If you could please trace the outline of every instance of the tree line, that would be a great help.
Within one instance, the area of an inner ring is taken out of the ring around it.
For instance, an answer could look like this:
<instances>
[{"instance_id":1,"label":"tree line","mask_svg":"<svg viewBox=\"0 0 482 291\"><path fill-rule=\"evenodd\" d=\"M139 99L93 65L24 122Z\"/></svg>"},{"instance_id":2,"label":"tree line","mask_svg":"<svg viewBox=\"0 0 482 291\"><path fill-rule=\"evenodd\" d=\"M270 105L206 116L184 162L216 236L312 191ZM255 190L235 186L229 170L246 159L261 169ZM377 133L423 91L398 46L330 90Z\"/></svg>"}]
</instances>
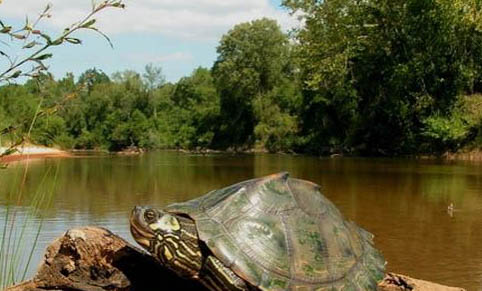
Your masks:
<instances>
[{"instance_id":1,"label":"tree line","mask_svg":"<svg viewBox=\"0 0 482 291\"><path fill-rule=\"evenodd\" d=\"M147 65L144 72L124 71L108 76L99 69L89 69L76 80L71 73L56 81L47 74L40 77L40 87L35 80L19 85L8 85L0 88L0 130L15 124L20 126L6 137L10 142L23 132L29 132L33 142L48 145L59 145L65 148L121 150L131 147L151 149L231 149L236 150L263 149L273 152L298 152L318 154L345 153L368 155L392 155L454 151L464 147L480 147L482 143L482 35L481 1L477 0L332 0L320 1L284 0L283 5L301 18L303 25L288 34L283 33L276 21L265 18L236 25L222 37L217 48L218 56L212 68L198 68L175 83L166 82L161 69L153 65ZM35 114L40 108L55 108L41 116Z\"/></svg>"}]
</instances>

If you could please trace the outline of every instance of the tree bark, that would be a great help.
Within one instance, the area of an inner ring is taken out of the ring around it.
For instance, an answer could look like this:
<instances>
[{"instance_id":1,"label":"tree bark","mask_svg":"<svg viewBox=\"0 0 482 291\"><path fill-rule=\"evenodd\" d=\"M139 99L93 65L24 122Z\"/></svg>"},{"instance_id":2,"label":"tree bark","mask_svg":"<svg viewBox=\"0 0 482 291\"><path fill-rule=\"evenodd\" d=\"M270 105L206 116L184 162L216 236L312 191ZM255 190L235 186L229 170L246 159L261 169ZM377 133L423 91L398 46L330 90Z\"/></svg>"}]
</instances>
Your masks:
<instances>
[{"instance_id":1,"label":"tree bark","mask_svg":"<svg viewBox=\"0 0 482 291\"><path fill-rule=\"evenodd\" d=\"M160 265L154 258L115 235L107 229L95 227L83 227L69 230L61 237L55 240L47 249L43 259L35 276L30 280L9 288L5 291L37 291L54 290L77 291L103 291L108 290L119 291L130 290L134 291L143 290L172 290L175 285L174 290L194 290L205 291L206 289L196 282L181 279L174 274ZM448 287L395 274L389 273L379 285L378 291L401 291L405 290L440 291L458 291L464 289Z\"/></svg>"}]
</instances>

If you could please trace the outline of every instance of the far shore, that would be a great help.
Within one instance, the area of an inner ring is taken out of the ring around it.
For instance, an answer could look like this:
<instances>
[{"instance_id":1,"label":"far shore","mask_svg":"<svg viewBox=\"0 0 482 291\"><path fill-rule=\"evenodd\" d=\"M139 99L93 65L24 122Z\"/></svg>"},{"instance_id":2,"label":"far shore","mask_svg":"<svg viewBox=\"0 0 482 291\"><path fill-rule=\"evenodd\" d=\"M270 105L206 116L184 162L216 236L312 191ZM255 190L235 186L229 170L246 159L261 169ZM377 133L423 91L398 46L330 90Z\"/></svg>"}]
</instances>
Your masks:
<instances>
[{"instance_id":1,"label":"far shore","mask_svg":"<svg viewBox=\"0 0 482 291\"><path fill-rule=\"evenodd\" d=\"M19 146L14 153L5 156L0 158L0 163L8 163L21 161L25 161L35 159L51 158L58 157L69 157L72 155L68 152L59 149L33 145L29 145L27 146ZM5 147L0 147L0 154L5 152L9 148Z\"/></svg>"},{"instance_id":2,"label":"far shore","mask_svg":"<svg viewBox=\"0 0 482 291\"><path fill-rule=\"evenodd\" d=\"M476 150L465 151L461 151L454 153L447 153L442 157L448 160L456 160L477 161L482 161L482 149L474 149Z\"/></svg>"},{"instance_id":3,"label":"far shore","mask_svg":"<svg viewBox=\"0 0 482 291\"><path fill-rule=\"evenodd\" d=\"M61 150L57 148L33 145L19 146L16 152L0 158L0 164L37 159L52 158L62 158L71 157L81 153L98 153L109 154L109 153L104 150L100 150L96 149L92 150ZM409 158L424 159L435 159L467 161L482 161L482 149L474 149L472 150L464 150L454 153L447 153L440 155L429 155L409 156ZM176 151L189 154L223 154L228 153L232 154L241 153L266 153L269 151L257 149L253 149L237 151L231 150L225 150L199 149L195 150L177 149L165 149L161 151ZM126 155L137 155L146 152L142 149L133 147L117 152L109 152L111 154ZM334 154L325 157L336 158L346 156L342 154ZM9 148L6 147L0 147L0 154L4 152ZM280 153L283 154L299 155L295 153ZM354 157L351 155L345 155L348 157Z\"/></svg>"}]
</instances>

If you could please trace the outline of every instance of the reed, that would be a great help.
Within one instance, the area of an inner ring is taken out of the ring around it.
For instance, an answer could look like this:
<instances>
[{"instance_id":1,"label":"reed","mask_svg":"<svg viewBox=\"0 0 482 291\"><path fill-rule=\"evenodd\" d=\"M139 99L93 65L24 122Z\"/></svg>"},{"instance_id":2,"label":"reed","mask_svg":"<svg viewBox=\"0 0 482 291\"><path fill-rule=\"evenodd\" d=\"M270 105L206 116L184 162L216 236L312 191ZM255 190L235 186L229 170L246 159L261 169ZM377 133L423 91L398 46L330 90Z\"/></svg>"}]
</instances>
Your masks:
<instances>
[{"instance_id":1,"label":"reed","mask_svg":"<svg viewBox=\"0 0 482 291\"><path fill-rule=\"evenodd\" d=\"M29 267L31 263L32 257L37 246L38 238L41 232L45 214L52 202L55 192L55 188L58 172L58 163L54 170L51 166L44 174L40 183L30 198L25 192L29 168L29 160L27 156L26 163L17 165L17 167L1 169L3 175L7 175L13 177L13 179L9 179L10 189L3 194L0 186L0 203L1 197L5 197L3 219L0 248L0 290L25 279ZM34 126L40 111L42 100L41 100L36 111L25 138L28 139ZM28 234L33 234L33 241L28 239Z\"/></svg>"}]
</instances>

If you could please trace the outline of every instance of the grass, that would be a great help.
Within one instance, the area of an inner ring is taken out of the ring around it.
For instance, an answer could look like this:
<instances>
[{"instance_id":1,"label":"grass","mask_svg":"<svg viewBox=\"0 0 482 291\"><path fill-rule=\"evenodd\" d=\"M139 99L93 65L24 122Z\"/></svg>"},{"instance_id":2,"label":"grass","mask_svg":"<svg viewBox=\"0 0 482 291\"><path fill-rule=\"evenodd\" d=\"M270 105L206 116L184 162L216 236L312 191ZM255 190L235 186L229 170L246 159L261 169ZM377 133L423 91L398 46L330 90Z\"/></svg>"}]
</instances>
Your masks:
<instances>
[{"instance_id":1,"label":"grass","mask_svg":"<svg viewBox=\"0 0 482 291\"><path fill-rule=\"evenodd\" d=\"M0 239L0 290L26 279L27 272L32 262L32 258L35 251L45 218L44 213L50 206L55 193L55 189L59 166L48 168L35 192L28 198L25 192L28 170L28 162L23 168L9 169L10 173L15 172L12 179L7 182L10 184L10 189L5 195L5 202L4 213L0 215L4 219L0 223L1 234Z\"/></svg>"},{"instance_id":2,"label":"grass","mask_svg":"<svg viewBox=\"0 0 482 291\"><path fill-rule=\"evenodd\" d=\"M11 168L3 167L0 170L0 175L4 176L3 181L0 178L0 183L8 184L10 188L4 187L0 184L0 206L5 205L3 215L0 211L0 220L1 233L0 238L0 290L25 280L29 267L32 262L32 258L35 251L42 228L44 220L44 213L50 207L54 195L59 166L48 168L45 172L39 185L33 193L25 193L29 168L29 162L27 158L26 163L18 167ZM41 110L42 100L38 105L35 115L27 133L21 140L29 139L36 120ZM33 236L31 241L29 238L29 234Z\"/></svg>"}]
</instances>

